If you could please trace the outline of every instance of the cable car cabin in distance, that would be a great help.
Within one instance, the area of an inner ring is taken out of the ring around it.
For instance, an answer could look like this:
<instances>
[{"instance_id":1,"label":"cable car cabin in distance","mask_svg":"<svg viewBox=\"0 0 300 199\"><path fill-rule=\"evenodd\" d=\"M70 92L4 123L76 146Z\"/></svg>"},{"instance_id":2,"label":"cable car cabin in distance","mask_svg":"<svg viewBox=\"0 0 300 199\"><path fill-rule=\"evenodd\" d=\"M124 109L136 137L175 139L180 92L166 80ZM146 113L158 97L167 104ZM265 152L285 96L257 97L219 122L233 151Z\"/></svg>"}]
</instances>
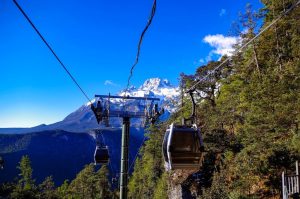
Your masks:
<instances>
[{"instance_id":1,"label":"cable car cabin in distance","mask_svg":"<svg viewBox=\"0 0 300 199\"><path fill-rule=\"evenodd\" d=\"M0 155L0 169L4 169L4 160Z\"/></svg>"},{"instance_id":2,"label":"cable car cabin in distance","mask_svg":"<svg viewBox=\"0 0 300 199\"><path fill-rule=\"evenodd\" d=\"M101 146L97 145L95 151L94 155L94 159L95 165L100 164L107 164L109 163L109 159L108 146Z\"/></svg>"},{"instance_id":3,"label":"cable car cabin in distance","mask_svg":"<svg viewBox=\"0 0 300 199\"><path fill-rule=\"evenodd\" d=\"M196 169L200 168L203 152L204 150L202 138L199 130L195 124L191 126L183 125L175 125L173 122L166 131L163 143L163 153L165 164L167 170L174 169Z\"/></svg>"}]
</instances>

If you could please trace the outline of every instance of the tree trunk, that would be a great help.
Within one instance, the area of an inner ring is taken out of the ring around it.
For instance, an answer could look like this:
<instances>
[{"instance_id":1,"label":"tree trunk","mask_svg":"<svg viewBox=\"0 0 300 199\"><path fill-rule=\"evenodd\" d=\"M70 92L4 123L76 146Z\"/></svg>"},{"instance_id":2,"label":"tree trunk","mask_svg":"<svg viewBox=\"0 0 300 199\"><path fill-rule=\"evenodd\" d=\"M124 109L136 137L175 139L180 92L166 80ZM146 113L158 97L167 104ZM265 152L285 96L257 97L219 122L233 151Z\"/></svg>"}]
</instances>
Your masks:
<instances>
[{"instance_id":1,"label":"tree trunk","mask_svg":"<svg viewBox=\"0 0 300 199\"><path fill-rule=\"evenodd\" d=\"M261 73L259 64L258 60L257 53L255 46L255 44L253 41L253 50L255 62L259 77L261 76Z\"/></svg>"}]
</instances>

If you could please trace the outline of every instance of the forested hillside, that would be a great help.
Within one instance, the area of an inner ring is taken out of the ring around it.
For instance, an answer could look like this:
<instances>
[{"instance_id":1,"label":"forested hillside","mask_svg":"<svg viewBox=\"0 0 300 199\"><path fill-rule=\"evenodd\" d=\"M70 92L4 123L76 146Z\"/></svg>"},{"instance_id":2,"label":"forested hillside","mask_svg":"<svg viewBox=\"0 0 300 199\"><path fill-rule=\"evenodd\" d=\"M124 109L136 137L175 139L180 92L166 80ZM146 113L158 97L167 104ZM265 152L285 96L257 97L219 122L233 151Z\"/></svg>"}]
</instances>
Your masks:
<instances>
[{"instance_id":1,"label":"forested hillside","mask_svg":"<svg viewBox=\"0 0 300 199\"><path fill-rule=\"evenodd\" d=\"M168 198L201 198L280 198L281 186L281 172L285 170L289 171L293 170L295 161L300 159L300 47L300 7L296 8L253 41L243 51L237 52L231 59L216 70L214 70L226 57L199 67L194 75L182 75L183 86L185 91L205 76L211 74L196 86L195 92L199 93L197 101L197 124L203 133L206 150L203 165L199 171L180 171L164 172L161 154L161 142L167 124L162 124L149 130L149 139L140 153L141 155L135 165L135 170L130 180L130 198ZM240 22L234 32L238 32L242 42L237 45L236 50L256 36L258 31L266 27L284 11L297 1L291 0L276 0L270 1L262 0L265 7L258 12L254 12L249 4L240 16ZM168 124L174 121L180 122L182 116L187 117L190 113L190 102L186 95L183 112L179 111L169 120ZM176 195L172 189L177 186L182 190Z\"/></svg>"},{"instance_id":2,"label":"forested hillside","mask_svg":"<svg viewBox=\"0 0 300 199\"><path fill-rule=\"evenodd\" d=\"M14 182L2 184L0 188L0 198L14 198L25 199L30 198L34 199L37 198L43 199L48 198L46 199L67 198L98 198L109 199L118 197L111 189L111 184L108 179L108 170L106 166L100 167L102 168L96 171L93 164L86 165L84 169L78 173L75 179L71 181L65 180L63 184L59 187L55 186L52 176L46 177L43 182L38 185L33 177L34 171L31 166L31 162L28 156L23 156L17 168L19 169L19 176Z\"/></svg>"}]
</instances>

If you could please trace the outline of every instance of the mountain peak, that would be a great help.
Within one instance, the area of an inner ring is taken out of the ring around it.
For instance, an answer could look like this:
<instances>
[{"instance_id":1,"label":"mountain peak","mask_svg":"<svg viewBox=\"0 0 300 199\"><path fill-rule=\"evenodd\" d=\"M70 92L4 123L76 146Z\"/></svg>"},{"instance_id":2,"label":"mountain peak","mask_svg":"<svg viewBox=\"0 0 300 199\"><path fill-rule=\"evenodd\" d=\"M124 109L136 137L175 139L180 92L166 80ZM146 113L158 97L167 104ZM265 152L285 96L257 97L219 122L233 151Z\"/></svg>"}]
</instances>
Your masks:
<instances>
[{"instance_id":1,"label":"mountain peak","mask_svg":"<svg viewBox=\"0 0 300 199\"><path fill-rule=\"evenodd\" d=\"M168 88L172 87L172 86L169 81L170 80L158 78L149 78L151 79L147 79L139 89L142 90L148 90L146 91L152 90L156 90L160 88Z\"/></svg>"}]
</instances>

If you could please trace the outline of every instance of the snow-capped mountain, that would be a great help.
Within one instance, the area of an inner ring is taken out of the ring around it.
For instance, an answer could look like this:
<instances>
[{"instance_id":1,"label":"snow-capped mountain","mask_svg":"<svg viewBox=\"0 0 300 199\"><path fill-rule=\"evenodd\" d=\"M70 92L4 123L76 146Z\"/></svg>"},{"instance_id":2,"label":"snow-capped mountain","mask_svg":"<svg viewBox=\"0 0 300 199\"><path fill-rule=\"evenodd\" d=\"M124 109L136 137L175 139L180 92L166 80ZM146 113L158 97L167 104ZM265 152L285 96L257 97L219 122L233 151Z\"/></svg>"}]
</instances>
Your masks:
<instances>
[{"instance_id":1,"label":"snow-capped mountain","mask_svg":"<svg viewBox=\"0 0 300 199\"><path fill-rule=\"evenodd\" d=\"M146 80L141 86L137 88L133 86L129 88L127 92L123 90L116 95L122 96L126 95L138 97L153 97L160 98L159 107L164 108L166 112L161 117L161 119L165 119L169 117L170 114L176 110L177 103L179 98L180 92L178 87L174 86L166 79L155 78L151 78ZM90 103L87 103L75 111L70 114L63 120L59 122L52 124L43 126L35 130L49 130L58 129L75 132L84 132L90 129L99 127L96 121L95 117L90 108ZM137 101L130 101L128 105L132 111L144 111L145 105L143 102ZM111 99L110 107L115 110L117 109L121 109L123 105L122 103L122 99ZM121 127L121 118L110 118L110 125L113 127ZM141 127L143 122L141 119L131 119L131 125L137 127ZM93 99L92 102L94 103L99 99Z\"/></svg>"},{"instance_id":2,"label":"snow-capped mountain","mask_svg":"<svg viewBox=\"0 0 300 199\"><path fill-rule=\"evenodd\" d=\"M160 100L159 105L164 107L166 111L171 112L169 113L174 112L176 107L175 100L177 100L180 94L179 88L172 85L167 79L155 78L149 78L151 79L147 79L137 90L135 87L131 87L127 92L123 91L122 91L118 94L121 96L127 95L135 97L155 97L160 98Z\"/></svg>"}]
</instances>

